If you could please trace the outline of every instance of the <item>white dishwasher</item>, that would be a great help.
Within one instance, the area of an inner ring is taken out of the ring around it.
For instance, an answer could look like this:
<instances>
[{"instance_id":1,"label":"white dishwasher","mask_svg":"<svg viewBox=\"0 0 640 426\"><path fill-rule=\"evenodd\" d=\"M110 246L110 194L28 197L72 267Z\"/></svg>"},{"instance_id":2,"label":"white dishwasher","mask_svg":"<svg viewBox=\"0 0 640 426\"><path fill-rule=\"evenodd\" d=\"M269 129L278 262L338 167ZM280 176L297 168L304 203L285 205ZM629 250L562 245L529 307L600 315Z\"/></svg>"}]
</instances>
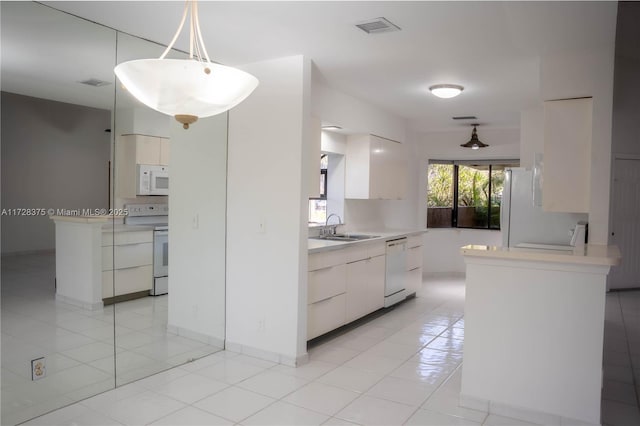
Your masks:
<instances>
[{"instance_id":1,"label":"white dishwasher","mask_svg":"<svg viewBox=\"0 0 640 426\"><path fill-rule=\"evenodd\" d=\"M388 307L402 301L406 298L406 292L405 288L406 274L407 238L401 238L393 240L387 241L386 246L386 263L385 286L385 294L384 307Z\"/></svg>"}]
</instances>

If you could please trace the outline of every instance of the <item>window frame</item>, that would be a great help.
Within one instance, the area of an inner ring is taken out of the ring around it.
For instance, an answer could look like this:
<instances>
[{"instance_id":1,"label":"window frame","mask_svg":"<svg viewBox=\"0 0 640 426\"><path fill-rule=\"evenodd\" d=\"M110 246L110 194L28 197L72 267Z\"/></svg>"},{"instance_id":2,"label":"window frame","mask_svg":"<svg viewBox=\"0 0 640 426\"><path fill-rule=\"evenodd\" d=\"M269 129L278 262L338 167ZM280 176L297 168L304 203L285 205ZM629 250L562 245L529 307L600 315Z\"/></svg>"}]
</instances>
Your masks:
<instances>
[{"instance_id":1,"label":"window frame","mask_svg":"<svg viewBox=\"0 0 640 426\"><path fill-rule=\"evenodd\" d=\"M469 229L478 230L501 231L500 224L496 227L491 227L492 191L492 174L494 166L501 166L505 168L519 167L520 163L519 159L474 160L434 160L428 160L428 165L437 164L452 165L453 169L452 173L453 193L452 209L450 227L439 227L429 228L428 217L428 211L430 207L427 204L427 212L426 225L428 229ZM478 166L488 166L489 183L487 201L487 223L486 227L471 227L458 225L459 189L459 166L477 167ZM427 177L427 199L429 192L429 182Z\"/></svg>"}]
</instances>

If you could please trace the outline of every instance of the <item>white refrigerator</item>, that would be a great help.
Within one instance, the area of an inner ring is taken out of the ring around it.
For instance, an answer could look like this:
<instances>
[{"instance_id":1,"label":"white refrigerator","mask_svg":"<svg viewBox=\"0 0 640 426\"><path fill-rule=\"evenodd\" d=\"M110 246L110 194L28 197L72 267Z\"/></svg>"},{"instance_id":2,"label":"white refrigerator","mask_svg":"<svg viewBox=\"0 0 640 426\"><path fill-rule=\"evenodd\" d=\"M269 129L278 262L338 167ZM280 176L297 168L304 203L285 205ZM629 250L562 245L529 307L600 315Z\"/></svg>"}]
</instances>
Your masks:
<instances>
[{"instance_id":1,"label":"white refrigerator","mask_svg":"<svg viewBox=\"0 0 640 426\"><path fill-rule=\"evenodd\" d=\"M588 221L588 215L583 213L566 213L544 212L541 207L534 202L534 180L532 171L521 168L514 168L505 170L505 176L500 219L503 242L504 247L514 247L520 244L559 245L569 245L571 240L571 232L578 222L584 222Z\"/></svg>"}]
</instances>

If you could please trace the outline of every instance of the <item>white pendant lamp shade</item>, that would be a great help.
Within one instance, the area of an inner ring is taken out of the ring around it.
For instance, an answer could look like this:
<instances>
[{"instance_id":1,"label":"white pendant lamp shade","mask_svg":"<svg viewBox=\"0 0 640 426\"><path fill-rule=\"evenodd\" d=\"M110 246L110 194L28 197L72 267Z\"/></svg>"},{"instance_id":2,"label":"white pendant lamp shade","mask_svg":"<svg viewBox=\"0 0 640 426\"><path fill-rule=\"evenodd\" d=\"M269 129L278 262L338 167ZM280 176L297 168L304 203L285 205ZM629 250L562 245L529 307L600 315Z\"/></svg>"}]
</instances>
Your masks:
<instances>
[{"instance_id":1,"label":"white pendant lamp shade","mask_svg":"<svg viewBox=\"0 0 640 426\"><path fill-rule=\"evenodd\" d=\"M251 94L258 84L258 80L253 76L239 69L213 63L205 63L191 59L141 59L118 64L114 72L130 93L145 105L162 113L173 116L188 115L199 117L208 117L224 112L240 103ZM204 69L210 69L209 74Z\"/></svg>"},{"instance_id":2,"label":"white pendant lamp shade","mask_svg":"<svg viewBox=\"0 0 640 426\"><path fill-rule=\"evenodd\" d=\"M146 59L127 61L116 66L114 72L127 90L142 103L155 110L175 117L186 129L200 117L207 117L221 113L234 107L250 95L259 83L255 77L241 70L211 62L204 44L199 23L197 0L187 0L185 6L181 22L173 38L162 55L157 59ZM164 59L175 43L190 13L191 18L189 36L189 59Z\"/></svg>"}]
</instances>

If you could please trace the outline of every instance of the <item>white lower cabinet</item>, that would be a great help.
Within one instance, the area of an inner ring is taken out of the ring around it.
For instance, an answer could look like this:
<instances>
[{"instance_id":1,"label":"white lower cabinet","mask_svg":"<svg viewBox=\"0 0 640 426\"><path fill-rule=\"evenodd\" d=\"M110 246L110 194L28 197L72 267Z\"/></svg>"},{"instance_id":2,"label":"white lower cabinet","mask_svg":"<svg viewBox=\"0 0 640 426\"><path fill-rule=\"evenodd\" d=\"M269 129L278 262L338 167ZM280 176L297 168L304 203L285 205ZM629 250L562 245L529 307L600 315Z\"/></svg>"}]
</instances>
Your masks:
<instances>
[{"instance_id":1,"label":"white lower cabinet","mask_svg":"<svg viewBox=\"0 0 640 426\"><path fill-rule=\"evenodd\" d=\"M414 269L407 271L406 278L406 291L407 295L415 294L420 288L422 284L422 266Z\"/></svg>"},{"instance_id":2,"label":"white lower cabinet","mask_svg":"<svg viewBox=\"0 0 640 426\"><path fill-rule=\"evenodd\" d=\"M307 339L312 339L337 328L345 324L345 307L346 295L343 293L308 305Z\"/></svg>"},{"instance_id":3,"label":"white lower cabinet","mask_svg":"<svg viewBox=\"0 0 640 426\"><path fill-rule=\"evenodd\" d=\"M146 266L139 266L113 270L107 270L102 272L103 291L103 298L110 298L116 296L144 291L151 290L153 276L153 268L151 264ZM115 287L115 295L114 292L114 285Z\"/></svg>"},{"instance_id":4,"label":"white lower cabinet","mask_svg":"<svg viewBox=\"0 0 640 426\"><path fill-rule=\"evenodd\" d=\"M384 293L385 267L384 243L378 243L353 245L347 248L311 254L309 258L308 287L307 295L308 305L307 340L317 337L383 307L384 303Z\"/></svg>"},{"instance_id":5,"label":"white lower cabinet","mask_svg":"<svg viewBox=\"0 0 640 426\"><path fill-rule=\"evenodd\" d=\"M103 233L102 254L102 295L103 299L111 298L117 296L151 290L153 281L153 231L148 231L110 232Z\"/></svg>"},{"instance_id":6,"label":"white lower cabinet","mask_svg":"<svg viewBox=\"0 0 640 426\"><path fill-rule=\"evenodd\" d=\"M378 256L347 264L346 321L350 322L360 318L384 306L385 264L385 256Z\"/></svg>"},{"instance_id":7,"label":"white lower cabinet","mask_svg":"<svg viewBox=\"0 0 640 426\"><path fill-rule=\"evenodd\" d=\"M415 294L420 288L422 284L422 266L423 262L422 243L422 237L420 234L419 238L414 237L409 239L409 247L407 251L406 278L406 291L407 295Z\"/></svg>"}]
</instances>

